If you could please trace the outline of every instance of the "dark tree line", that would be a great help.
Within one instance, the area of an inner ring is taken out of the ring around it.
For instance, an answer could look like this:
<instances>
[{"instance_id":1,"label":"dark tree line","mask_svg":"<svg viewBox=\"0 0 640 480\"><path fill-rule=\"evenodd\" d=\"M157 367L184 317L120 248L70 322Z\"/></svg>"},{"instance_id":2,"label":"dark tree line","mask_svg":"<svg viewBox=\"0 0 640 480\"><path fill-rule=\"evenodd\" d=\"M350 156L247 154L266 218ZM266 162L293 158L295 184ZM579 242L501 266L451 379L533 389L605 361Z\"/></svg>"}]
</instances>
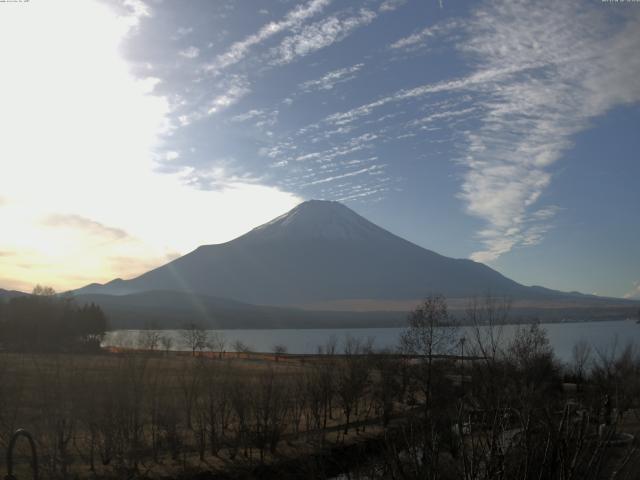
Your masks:
<instances>
[{"instance_id":1,"label":"dark tree line","mask_svg":"<svg viewBox=\"0 0 640 480\"><path fill-rule=\"evenodd\" d=\"M87 305L78 305L71 296L57 295L52 288L36 286L32 295L11 298L6 303L0 303L0 343L6 351L37 351L41 352L66 351L98 351L108 326L108 321L100 307L92 303Z\"/></svg>"}]
</instances>

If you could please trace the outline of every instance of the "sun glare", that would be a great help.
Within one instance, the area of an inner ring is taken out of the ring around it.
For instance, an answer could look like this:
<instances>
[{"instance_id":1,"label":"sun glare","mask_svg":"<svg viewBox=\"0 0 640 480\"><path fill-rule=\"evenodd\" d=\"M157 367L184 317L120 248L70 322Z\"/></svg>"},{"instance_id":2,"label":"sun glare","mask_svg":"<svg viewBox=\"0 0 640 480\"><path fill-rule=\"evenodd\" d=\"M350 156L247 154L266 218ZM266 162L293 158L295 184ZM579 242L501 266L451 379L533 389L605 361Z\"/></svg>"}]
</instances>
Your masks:
<instances>
[{"instance_id":1,"label":"sun glare","mask_svg":"<svg viewBox=\"0 0 640 480\"><path fill-rule=\"evenodd\" d=\"M199 244L222 242L292 207L299 199L276 189L238 183L216 192L199 191L183 184L181 174L168 175L154 172L154 160L171 128L168 119L170 107L165 98L152 92L157 79L135 79L119 48L128 35L134 35L139 18L132 12L129 16L119 16L104 5L89 0L5 4L0 19L0 57L4 63L0 96L0 160L3 166L0 181L2 235L0 239L0 280L4 286L23 287L44 281L60 289L76 287L88 282L138 274L177 253L185 253Z\"/></svg>"}]
</instances>

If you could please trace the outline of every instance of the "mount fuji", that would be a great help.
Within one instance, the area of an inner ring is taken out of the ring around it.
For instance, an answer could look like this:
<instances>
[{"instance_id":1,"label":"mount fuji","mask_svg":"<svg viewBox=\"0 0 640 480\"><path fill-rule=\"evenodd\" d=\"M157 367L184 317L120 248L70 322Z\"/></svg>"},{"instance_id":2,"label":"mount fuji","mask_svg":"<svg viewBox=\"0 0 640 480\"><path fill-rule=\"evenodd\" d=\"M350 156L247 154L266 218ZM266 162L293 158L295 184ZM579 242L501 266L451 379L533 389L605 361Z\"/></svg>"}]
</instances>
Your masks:
<instances>
[{"instance_id":1,"label":"mount fuji","mask_svg":"<svg viewBox=\"0 0 640 480\"><path fill-rule=\"evenodd\" d=\"M162 266L130 280L117 279L103 285L92 284L77 290L76 294L128 295L151 291L171 291L230 299L251 304L278 306L300 306L360 300L393 301L420 299L431 293L440 293L448 297L469 297L488 293L519 298L556 297L564 294L539 287L527 287L509 279L486 265L469 260L448 258L409 242L372 223L339 202L311 200L299 205L287 213L231 241L221 244L200 246L195 250Z\"/></svg>"}]
</instances>

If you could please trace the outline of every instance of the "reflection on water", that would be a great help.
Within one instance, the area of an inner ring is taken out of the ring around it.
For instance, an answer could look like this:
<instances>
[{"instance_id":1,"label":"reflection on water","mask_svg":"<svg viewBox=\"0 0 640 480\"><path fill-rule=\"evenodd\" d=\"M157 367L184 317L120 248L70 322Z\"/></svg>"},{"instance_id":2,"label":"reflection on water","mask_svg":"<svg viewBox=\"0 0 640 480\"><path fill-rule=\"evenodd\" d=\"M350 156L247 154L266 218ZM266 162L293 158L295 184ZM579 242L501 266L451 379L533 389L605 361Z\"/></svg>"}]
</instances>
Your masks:
<instances>
[{"instance_id":1,"label":"reflection on water","mask_svg":"<svg viewBox=\"0 0 640 480\"><path fill-rule=\"evenodd\" d=\"M256 352L273 352L275 345L284 345L289 353L316 353L318 346L326 344L332 337L338 341L338 352L348 336L364 339L372 338L376 349L395 348L398 344L402 328L362 328L360 329L285 329L263 330L211 330L224 337L227 351L234 351L233 347L238 341L247 346L249 350ZM630 342L640 346L640 326L632 321L608 321L603 322L563 323L542 324L546 331L556 354L560 360L569 361L574 343L584 339L595 349L603 352L614 348L621 349ZM104 346L122 346L135 347L139 330L118 330L109 333L104 342ZM182 344L182 338L179 330L166 330L161 333L173 339L173 349L178 350L188 349ZM508 325L503 328L503 339L508 340L516 331L518 326ZM458 336L470 336L470 327L459 327Z\"/></svg>"}]
</instances>

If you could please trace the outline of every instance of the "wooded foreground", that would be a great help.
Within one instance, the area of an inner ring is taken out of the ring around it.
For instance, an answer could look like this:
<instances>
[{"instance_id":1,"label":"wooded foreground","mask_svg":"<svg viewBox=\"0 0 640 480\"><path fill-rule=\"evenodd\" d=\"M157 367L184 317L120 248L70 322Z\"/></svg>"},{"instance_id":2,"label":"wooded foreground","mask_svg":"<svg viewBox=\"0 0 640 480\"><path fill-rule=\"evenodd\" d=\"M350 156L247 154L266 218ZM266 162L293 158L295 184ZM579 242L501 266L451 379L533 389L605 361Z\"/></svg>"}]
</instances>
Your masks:
<instances>
[{"instance_id":1,"label":"wooded foreground","mask_svg":"<svg viewBox=\"0 0 640 480\"><path fill-rule=\"evenodd\" d=\"M375 352L370 343L348 337L342 346L330 341L312 357L278 354L261 355L248 353L136 351L95 354L49 353L0 353L0 447L6 449L11 431L22 426L36 438L41 478L328 478L342 472L347 478L388 479L559 479L636 479L640 470L640 455L635 437L640 431L640 356L633 345L594 352L584 343L577 342L571 364L561 365L555 359L543 329L536 324L521 328L508 342L501 336L507 309L489 301L468 311L478 328L462 342L448 321L445 300L434 296L413 312L399 348L393 352ZM22 479L30 477L26 445L21 444L16 457ZM458 351L462 354L444 357L438 353Z\"/></svg>"}]
</instances>

